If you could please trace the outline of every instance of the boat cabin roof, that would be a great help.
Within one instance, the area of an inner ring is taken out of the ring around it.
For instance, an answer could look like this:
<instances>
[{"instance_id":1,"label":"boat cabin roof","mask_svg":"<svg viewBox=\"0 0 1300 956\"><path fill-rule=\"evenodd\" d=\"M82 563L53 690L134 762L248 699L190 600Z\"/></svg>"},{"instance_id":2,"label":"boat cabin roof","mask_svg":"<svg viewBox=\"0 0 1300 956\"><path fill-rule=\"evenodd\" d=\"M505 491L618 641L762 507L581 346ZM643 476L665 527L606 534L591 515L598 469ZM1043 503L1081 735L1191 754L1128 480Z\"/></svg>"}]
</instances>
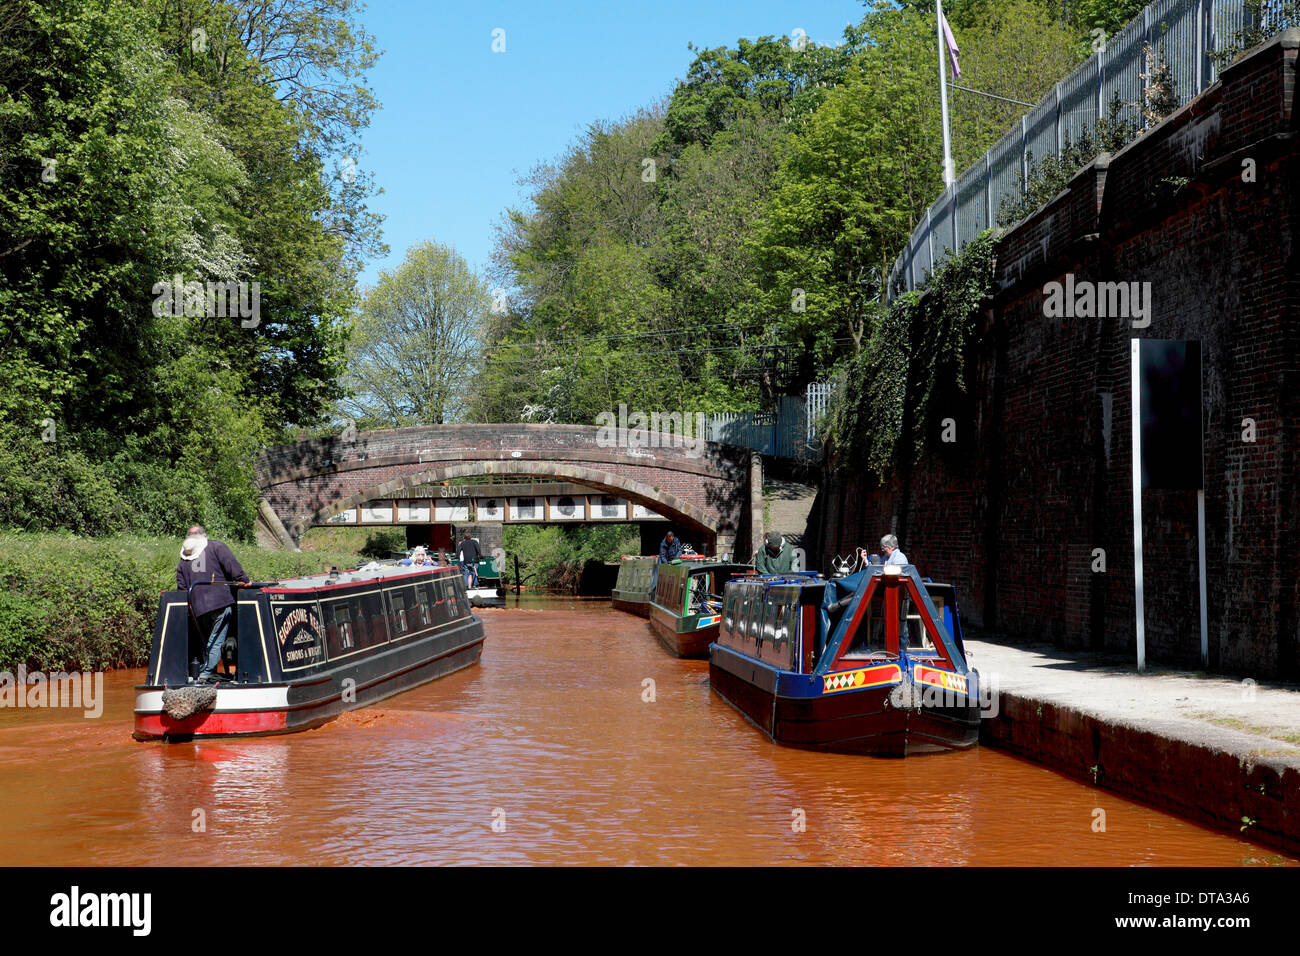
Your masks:
<instances>
[{"instance_id":1,"label":"boat cabin roof","mask_svg":"<svg viewBox=\"0 0 1300 956\"><path fill-rule=\"evenodd\" d=\"M326 573L283 580L262 588L268 592L322 590L361 583L386 582L406 577L428 576L431 572L444 571L457 571L455 567L447 565L423 566L381 565L377 567L366 566L360 569L341 571L335 576Z\"/></svg>"}]
</instances>

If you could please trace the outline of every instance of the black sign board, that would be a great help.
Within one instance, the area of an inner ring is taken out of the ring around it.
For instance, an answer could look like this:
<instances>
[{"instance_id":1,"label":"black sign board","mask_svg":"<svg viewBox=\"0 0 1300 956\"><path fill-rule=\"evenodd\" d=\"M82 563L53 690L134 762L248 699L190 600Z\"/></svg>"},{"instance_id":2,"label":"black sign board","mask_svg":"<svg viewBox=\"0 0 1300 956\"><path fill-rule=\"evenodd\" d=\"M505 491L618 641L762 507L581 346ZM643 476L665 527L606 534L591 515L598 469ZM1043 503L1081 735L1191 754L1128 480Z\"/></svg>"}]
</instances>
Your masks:
<instances>
[{"instance_id":1,"label":"black sign board","mask_svg":"<svg viewBox=\"0 0 1300 956\"><path fill-rule=\"evenodd\" d=\"M1141 391L1141 425L1142 489L1199 490L1204 488L1202 433L1202 355L1200 341L1171 341L1144 339L1140 341L1139 372Z\"/></svg>"}]
</instances>

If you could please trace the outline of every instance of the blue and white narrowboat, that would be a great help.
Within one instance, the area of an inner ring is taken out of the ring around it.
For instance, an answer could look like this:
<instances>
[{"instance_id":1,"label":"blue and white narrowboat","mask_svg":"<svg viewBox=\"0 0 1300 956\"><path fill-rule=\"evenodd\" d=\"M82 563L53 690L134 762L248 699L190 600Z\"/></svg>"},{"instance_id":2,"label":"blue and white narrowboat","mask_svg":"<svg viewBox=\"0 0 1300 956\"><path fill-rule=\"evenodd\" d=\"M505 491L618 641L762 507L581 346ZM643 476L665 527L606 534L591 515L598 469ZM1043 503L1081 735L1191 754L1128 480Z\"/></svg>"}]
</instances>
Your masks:
<instances>
[{"instance_id":1,"label":"blue and white narrowboat","mask_svg":"<svg viewBox=\"0 0 1300 956\"><path fill-rule=\"evenodd\" d=\"M815 749L892 756L969 748L978 742L980 716L979 673L968 666L953 586L923 581L913 565L873 565L847 577L828 581L811 573L736 577L727 584L718 639L710 648L711 687L778 743Z\"/></svg>"}]
</instances>

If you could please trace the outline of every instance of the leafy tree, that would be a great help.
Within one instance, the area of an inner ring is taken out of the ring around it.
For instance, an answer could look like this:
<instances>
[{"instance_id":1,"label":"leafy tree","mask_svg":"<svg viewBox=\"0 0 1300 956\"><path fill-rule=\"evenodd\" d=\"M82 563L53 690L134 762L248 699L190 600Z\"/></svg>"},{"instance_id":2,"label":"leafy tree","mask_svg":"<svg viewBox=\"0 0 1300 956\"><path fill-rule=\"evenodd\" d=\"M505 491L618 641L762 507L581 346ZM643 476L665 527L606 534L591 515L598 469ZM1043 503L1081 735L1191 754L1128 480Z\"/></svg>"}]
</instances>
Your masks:
<instances>
[{"instance_id":1,"label":"leafy tree","mask_svg":"<svg viewBox=\"0 0 1300 956\"><path fill-rule=\"evenodd\" d=\"M120 527L173 531L195 519L232 536L251 536L256 502L250 463L268 428L316 420L338 395L346 314L354 307L357 260L377 233L364 205L364 179L341 184L325 172L328 149L369 115L366 95L320 81L333 63L344 77L371 61L340 24L355 6L342 0L264 5L245 2L211 4L188 0L0 0L0 316L0 419L11 421L21 453L0 462L0 483L17 482L28 467L81 476L51 497L0 502L0 524L36 522L95 533ZM261 322L252 330L230 320L155 314L155 283L177 276L202 281L261 281ZM273 73L277 48L304 67L303 82ZM248 46L265 30L279 31L253 55ZM73 501L88 520L77 519L60 501ZM41 441L47 418L58 440Z\"/></svg>"},{"instance_id":2,"label":"leafy tree","mask_svg":"<svg viewBox=\"0 0 1300 956\"><path fill-rule=\"evenodd\" d=\"M531 210L511 210L499 230L493 270L499 288L512 289L508 311L491 322L483 374L479 382L474 414L481 419L502 421L545 420L592 422L597 414L640 396L666 397L675 393L683 381L682 365L673 349L687 346L689 328L673 323L671 300L656 274L654 252L664 229L655 191L664 160L652 150L661 129L661 110L641 111L617 123L594 123L556 164L537 166L525 183L533 187Z\"/></svg>"},{"instance_id":3,"label":"leafy tree","mask_svg":"<svg viewBox=\"0 0 1300 956\"><path fill-rule=\"evenodd\" d=\"M139 12L129 3L115 0L102 4L24 2L26 13L0 46L0 92L6 104L0 127L0 310L7 320L0 334L0 414L22 414L24 418L56 417L63 425L117 417L147 401L152 371L162 349L151 314L151 288L160 276L204 265L220 279L233 278L244 258L238 244L220 220L220 208L245 176L239 162L221 145L210 123L169 95L169 71L141 37Z\"/></svg>"},{"instance_id":4,"label":"leafy tree","mask_svg":"<svg viewBox=\"0 0 1300 956\"><path fill-rule=\"evenodd\" d=\"M248 169L253 188L243 189L226 214L254 266L246 278L261 283L261 323L253 330L216 329L206 343L231 354L232 361L245 370L271 421L287 424L314 424L338 397L347 317L356 306L356 280L363 257L387 251L379 239L379 219L364 204L375 188L356 163L361 153L358 140L376 105L363 74L378 58L371 38L355 22L359 7L355 0L285 0L272 6L244 1L212 5L204 0L144 0L156 22L156 36L176 65L175 92L211 115L225 135L226 144Z\"/></svg>"},{"instance_id":5,"label":"leafy tree","mask_svg":"<svg viewBox=\"0 0 1300 956\"><path fill-rule=\"evenodd\" d=\"M1121 30L1135 17L1139 15L1150 0L1077 0L1073 12L1073 21L1085 36L1090 38L1093 30L1100 29L1107 37L1112 36Z\"/></svg>"},{"instance_id":6,"label":"leafy tree","mask_svg":"<svg viewBox=\"0 0 1300 956\"><path fill-rule=\"evenodd\" d=\"M735 48L690 49L697 54L671 98L664 117L664 131L657 148L674 156L691 145L708 148L717 134L739 120L765 118L791 123L813 112L820 103L826 89L838 83L855 54L862 48L864 39L860 30L851 26L844 32L844 43L824 46L802 36L796 43L789 37L763 36L756 41L740 38Z\"/></svg>"},{"instance_id":7,"label":"leafy tree","mask_svg":"<svg viewBox=\"0 0 1300 956\"><path fill-rule=\"evenodd\" d=\"M779 338L800 344L804 358L789 384L796 387L828 371L842 355L859 353L882 306L882 295L893 260L929 204L942 192L940 113L936 80L936 34L933 14L878 3L870 10L858 29L867 42L838 86L826 92L823 102L792 143L767 212L753 238L762 268L763 308L778 319ZM1077 61L1072 33L1054 22L1032 0L1015 0L994 6L975 3L959 9L973 26L962 37L963 85L1031 103ZM958 170L974 161L1002 134L1021 108L955 91L952 112L954 156Z\"/></svg>"},{"instance_id":8,"label":"leafy tree","mask_svg":"<svg viewBox=\"0 0 1300 956\"><path fill-rule=\"evenodd\" d=\"M468 386L481 352L481 328L492 301L485 283L452 248L428 241L411 248L401 266L394 272L381 272L377 285L366 292L350 343L347 380L353 396L342 406L347 413L383 427L445 423L457 419L464 410Z\"/></svg>"}]
</instances>

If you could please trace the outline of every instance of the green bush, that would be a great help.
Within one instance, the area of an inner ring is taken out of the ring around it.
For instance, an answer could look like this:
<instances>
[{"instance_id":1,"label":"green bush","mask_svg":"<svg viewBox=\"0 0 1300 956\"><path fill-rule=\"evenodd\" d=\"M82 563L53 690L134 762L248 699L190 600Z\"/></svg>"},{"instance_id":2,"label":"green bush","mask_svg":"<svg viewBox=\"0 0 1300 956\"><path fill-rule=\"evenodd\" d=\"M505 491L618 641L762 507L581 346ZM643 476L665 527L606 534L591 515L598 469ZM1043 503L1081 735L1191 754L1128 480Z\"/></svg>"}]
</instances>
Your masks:
<instances>
[{"instance_id":1,"label":"green bush","mask_svg":"<svg viewBox=\"0 0 1300 956\"><path fill-rule=\"evenodd\" d=\"M37 534L0 532L0 670L13 670L20 664L47 671L141 666L146 663L160 592L174 588L181 539L120 536L93 539L67 534ZM326 565L354 566L361 560L355 552L277 552L235 544L231 548L252 580L274 580L321 572Z\"/></svg>"},{"instance_id":2,"label":"green bush","mask_svg":"<svg viewBox=\"0 0 1300 956\"><path fill-rule=\"evenodd\" d=\"M518 558L521 578L529 585L552 590L570 592L576 590L586 562L615 560L625 553L636 553L640 546L639 531L635 525L611 524L607 525L506 525L503 530L503 548L509 556ZM503 577L513 584L513 564L507 573L503 568Z\"/></svg>"},{"instance_id":3,"label":"green bush","mask_svg":"<svg viewBox=\"0 0 1300 956\"><path fill-rule=\"evenodd\" d=\"M406 550L406 540L405 529L401 527L378 529L368 535L364 544L361 549L361 554L375 558L388 558L391 551Z\"/></svg>"}]
</instances>

